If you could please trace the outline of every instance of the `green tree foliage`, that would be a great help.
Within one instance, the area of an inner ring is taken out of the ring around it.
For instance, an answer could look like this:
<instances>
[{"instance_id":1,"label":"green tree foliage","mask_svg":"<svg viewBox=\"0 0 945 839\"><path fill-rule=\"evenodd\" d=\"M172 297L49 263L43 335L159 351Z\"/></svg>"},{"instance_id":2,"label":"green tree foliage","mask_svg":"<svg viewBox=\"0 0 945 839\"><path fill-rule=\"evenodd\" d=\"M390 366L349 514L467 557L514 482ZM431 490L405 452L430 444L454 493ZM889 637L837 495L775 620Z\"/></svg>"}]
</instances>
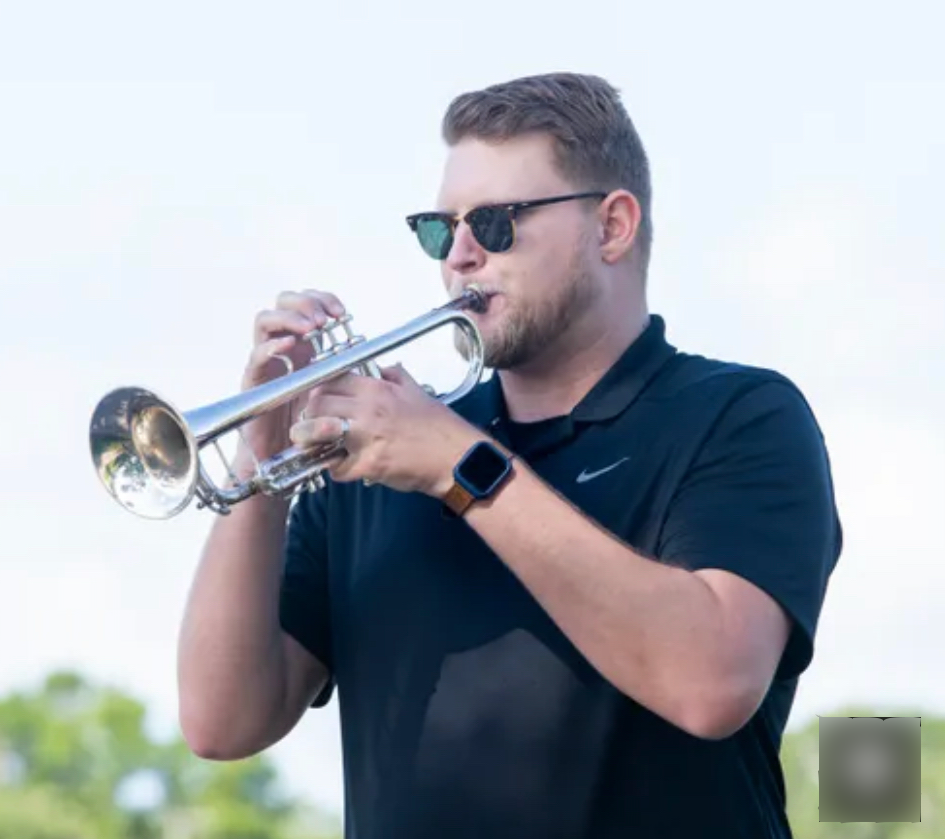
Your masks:
<instances>
[{"instance_id":1,"label":"green tree foliage","mask_svg":"<svg viewBox=\"0 0 945 839\"><path fill-rule=\"evenodd\" d=\"M275 768L262 756L235 762L217 763L196 758L180 738L160 743L147 734L145 705L115 689L92 684L76 673L54 673L34 692L17 692L0 701L0 839L336 839L342 834L336 822L284 794ZM819 720L785 737L782 752L788 797L788 813L796 839L945 839L945 719L922 715L922 821L914 824L820 823L818 811ZM878 712L867 708L846 708L829 714L835 716L874 716ZM921 715L908 709L900 715Z\"/></svg>"},{"instance_id":2,"label":"green tree foliage","mask_svg":"<svg viewBox=\"0 0 945 839\"><path fill-rule=\"evenodd\" d=\"M223 764L196 758L180 738L161 743L147 733L145 706L134 698L107 686L93 685L76 673L53 673L35 692L17 692L0 701L0 839L304 839L327 839L341 835L336 823L283 793L275 768L262 756Z\"/></svg>"}]
</instances>

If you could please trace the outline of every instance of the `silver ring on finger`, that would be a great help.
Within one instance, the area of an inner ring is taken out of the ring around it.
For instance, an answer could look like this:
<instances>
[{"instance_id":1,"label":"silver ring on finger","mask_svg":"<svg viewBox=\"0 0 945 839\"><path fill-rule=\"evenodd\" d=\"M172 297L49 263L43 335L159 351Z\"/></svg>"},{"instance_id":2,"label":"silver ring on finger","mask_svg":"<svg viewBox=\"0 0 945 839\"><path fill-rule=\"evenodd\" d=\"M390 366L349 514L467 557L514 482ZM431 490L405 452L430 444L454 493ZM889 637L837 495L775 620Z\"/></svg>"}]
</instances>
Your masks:
<instances>
[{"instance_id":1,"label":"silver ring on finger","mask_svg":"<svg viewBox=\"0 0 945 839\"><path fill-rule=\"evenodd\" d=\"M270 358L277 359L283 363L286 368L286 375L291 374L295 370L292 360L287 355L275 353L271 353Z\"/></svg>"}]
</instances>

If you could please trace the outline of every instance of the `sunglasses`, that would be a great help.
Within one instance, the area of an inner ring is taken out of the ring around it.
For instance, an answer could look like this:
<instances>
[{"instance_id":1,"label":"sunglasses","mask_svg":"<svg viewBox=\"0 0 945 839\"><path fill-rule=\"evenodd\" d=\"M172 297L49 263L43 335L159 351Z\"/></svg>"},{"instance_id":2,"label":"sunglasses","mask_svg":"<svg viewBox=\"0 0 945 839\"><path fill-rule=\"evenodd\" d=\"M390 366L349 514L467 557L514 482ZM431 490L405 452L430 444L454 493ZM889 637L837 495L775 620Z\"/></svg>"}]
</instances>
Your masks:
<instances>
[{"instance_id":1,"label":"sunglasses","mask_svg":"<svg viewBox=\"0 0 945 839\"><path fill-rule=\"evenodd\" d=\"M514 243L516 234L515 221L522 211L567 201L588 198L604 199L606 192L583 192L513 203L484 205L474 208L461 215L441 212L421 212L407 217L407 224L416 235L420 245L426 254L437 260L446 260L455 240L455 231L460 222L466 222L477 243L486 251L492 253L502 253L508 251Z\"/></svg>"}]
</instances>

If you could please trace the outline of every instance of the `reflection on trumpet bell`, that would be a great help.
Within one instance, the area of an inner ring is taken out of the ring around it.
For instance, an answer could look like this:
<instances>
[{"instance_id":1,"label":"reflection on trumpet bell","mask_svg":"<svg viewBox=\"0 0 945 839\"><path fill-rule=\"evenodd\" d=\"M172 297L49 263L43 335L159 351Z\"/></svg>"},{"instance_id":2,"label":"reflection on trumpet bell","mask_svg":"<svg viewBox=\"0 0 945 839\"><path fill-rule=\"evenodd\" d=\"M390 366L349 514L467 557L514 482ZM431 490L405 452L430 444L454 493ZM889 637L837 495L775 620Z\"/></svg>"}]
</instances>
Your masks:
<instances>
[{"instance_id":1,"label":"reflection on trumpet bell","mask_svg":"<svg viewBox=\"0 0 945 839\"><path fill-rule=\"evenodd\" d=\"M100 480L122 506L144 517L166 518L180 512L189 502L194 490L199 462L196 442L188 431L185 418L169 404L153 393L143 388L129 387L115 390L105 396L97 407L91 424L90 441L93 458Z\"/></svg>"},{"instance_id":2,"label":"reflection on trumpet bell","mask_svg":"<svg viewBox=\"0 0 945 839\"><path fill-rule=\"evenodd\" d=\"M230 486L222 489L209 478L199 456L203 448L211 443L219 450L220 437L313 388L349 372L380 376L375 359L449 323L460 329L468 347L466 377L455 390L438 398L447 405L466 395L480 380L483 369L483 344L477 326L465 310L485 311L489 300L477 287L471 287L460 297L374 340L352 334L347 316L305 336L316 352L310 364L294 371L289 363L284 376L220 401L185 413L149 390L138 387L123 387L104 395L94 410L90 426L90 446L94 465L101 482L120 506L144 518L166 519L182 511L196 496L199 505L225 515L231 506L256 494L290 497L305 489L316 490L325 484L322 474L343 451L341 442L310 450L292 446L257 464L254 476L241 482L230 472ZM341 338L335 333L339 326L345 331Z\"/></svg>"}]
</instances>

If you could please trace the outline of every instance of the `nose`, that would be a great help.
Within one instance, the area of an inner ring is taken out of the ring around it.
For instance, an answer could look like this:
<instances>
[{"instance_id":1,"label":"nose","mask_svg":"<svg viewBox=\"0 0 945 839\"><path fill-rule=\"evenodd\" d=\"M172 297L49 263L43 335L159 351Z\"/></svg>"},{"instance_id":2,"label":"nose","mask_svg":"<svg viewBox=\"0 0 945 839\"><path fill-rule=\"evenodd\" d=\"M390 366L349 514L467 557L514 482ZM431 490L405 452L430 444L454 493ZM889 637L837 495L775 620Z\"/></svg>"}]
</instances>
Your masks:
<instances>
[{"instance_id":1,"label":"nose","mask_svg":"<svg viewBox=\"0 0 945 839\"><path fill-rule=\"evenodd\" d=\"M446 260L446 265L453 273L462 274L473 272L482 267L486 258L486 252L476 241L468 225L461 221L457 225L454 237L454 241Z\"/></svg>"}]
</instances>

